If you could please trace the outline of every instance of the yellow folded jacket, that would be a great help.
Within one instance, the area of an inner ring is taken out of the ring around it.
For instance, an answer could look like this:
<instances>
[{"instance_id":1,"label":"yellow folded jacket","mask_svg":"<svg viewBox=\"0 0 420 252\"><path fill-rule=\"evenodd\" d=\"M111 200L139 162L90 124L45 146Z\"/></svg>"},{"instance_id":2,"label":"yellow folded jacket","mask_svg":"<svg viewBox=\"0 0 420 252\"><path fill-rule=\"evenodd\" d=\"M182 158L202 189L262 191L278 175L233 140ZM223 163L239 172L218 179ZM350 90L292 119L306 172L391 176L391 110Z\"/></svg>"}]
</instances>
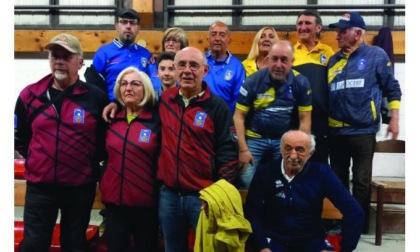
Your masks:
<instances>
[{"instance_id":1,"label":"yellow folded jacket","mask_svg":"<svg viewBox=\"0 0 420 252\"><path fill-rule=\"evenodd\" d=\"M241 197L239 191L231 184L225 180L221 179L210 186L200 191L200 199L207 202L208 206L208 215L203 208L200 214L196 232L194 252L214 252L212 251L222 252L226 251L233 252L241 252L245 251L245 243L252 231L249 221L244 218L243 207Z\"/></svg>"}]
</instances>

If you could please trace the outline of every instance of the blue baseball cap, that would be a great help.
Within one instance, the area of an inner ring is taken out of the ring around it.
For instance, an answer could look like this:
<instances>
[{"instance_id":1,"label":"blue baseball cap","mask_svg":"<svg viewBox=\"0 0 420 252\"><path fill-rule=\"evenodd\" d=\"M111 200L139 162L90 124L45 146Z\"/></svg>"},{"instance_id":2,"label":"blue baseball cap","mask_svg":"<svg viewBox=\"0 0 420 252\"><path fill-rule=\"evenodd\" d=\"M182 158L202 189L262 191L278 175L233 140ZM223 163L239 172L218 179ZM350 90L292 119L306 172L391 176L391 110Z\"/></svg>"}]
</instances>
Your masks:
<instances>
[{"instance_id":1,"label":"blue baseball cap","mask_svg":"<svg viewBox=\"0 0 420 252\"><path fill-rule=\"evenodd\" d=\"M364 20L358 12L348 12L344 13L337 23L335 23L329 24L329 28L333 28L344 29L352 27L357 27L366 30L366 26Z\"/></svg>"}]
</instances>

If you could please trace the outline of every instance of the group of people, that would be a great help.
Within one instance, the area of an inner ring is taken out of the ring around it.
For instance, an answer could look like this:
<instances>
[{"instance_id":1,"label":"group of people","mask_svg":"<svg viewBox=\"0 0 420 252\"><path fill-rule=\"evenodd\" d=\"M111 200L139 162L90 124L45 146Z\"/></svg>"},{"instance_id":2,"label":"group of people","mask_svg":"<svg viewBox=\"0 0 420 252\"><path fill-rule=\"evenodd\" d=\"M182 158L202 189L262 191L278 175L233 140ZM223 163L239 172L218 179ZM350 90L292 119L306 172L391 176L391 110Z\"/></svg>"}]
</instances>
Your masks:
<instances>
[{"instance_id":1,"label":"group of people","mask_svg":"<svg viewBox=\"0 0 420 252\"><path fill-rule=\"evenodd\" d=\"M319 12L307 9L298 15L296 24L298 42L294 45L285 40L279 40L273 27L264 27L257 32L247 59L242 62L229 52L230 32L227 25L219 21L210 25L208 35L209 50L206 54L189 45L185 32L177 27L166 30L162 40L162 53L155 59L148 50L135 42L140 26L140 16L134 9L123 9L117 13L115 23L118 38L98 49L91 65L85 72L86 82L81 81L78 72L83 64L83 52L78 38L65 33L55 36L45 47L49 52L51 73L39 81L24 88L18 98L15 109L15 148L26 160L25 176L27 183L22 251L48 251L59 210L61 214L61 245L64 250L85 251L87 245L85 236L98 180L105 211L108 251L129 251L133 239L135 251L155 251L160 227L164 238L165 251L188 251L189 229L196 230L202 205L198 192L223 179L241 189L249 189L244 216L250 221L253 231L249 240L256 251L334 251L325 236L320 217L325 196L343 213L341 251L351 251L355 249L368 217L369 192L375 136L380 124L379 112L382 95L387 96L392 114L388 129L394 139L398 136L398 112L401 92L388 57L382 49L366 45L362 39L367 26L358 12L346 12L340 20L328 27L336 29L340 50L336 52L318 40L323 26ZM350 160L353 174L353 196L349 191L349 174Z\"/></svg>"}]
</instances>

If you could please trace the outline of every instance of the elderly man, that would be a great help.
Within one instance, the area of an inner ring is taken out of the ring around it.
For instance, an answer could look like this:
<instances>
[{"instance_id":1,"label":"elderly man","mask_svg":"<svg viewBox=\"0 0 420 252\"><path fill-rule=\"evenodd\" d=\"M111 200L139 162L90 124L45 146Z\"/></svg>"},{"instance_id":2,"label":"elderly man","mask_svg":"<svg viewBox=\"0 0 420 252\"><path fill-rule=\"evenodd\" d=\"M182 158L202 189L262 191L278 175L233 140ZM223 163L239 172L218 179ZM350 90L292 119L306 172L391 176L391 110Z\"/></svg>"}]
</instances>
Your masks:
<instances>
[{"instance_id":1,"label":"elderly man","mask_svg":"<svg viewBox=\"0 0 420 252\"><path fill-rule=\"evenodd\" d=\"M49 52L49 62L51 73L35 83L27 86L21 92L16 103L15 112L15 148L26 160L26 168L25 177L27 181L26 196L24 211L24 236L21 251L49 251L54 227L60 209L61 221L60 243L63 251L86 251L86 230L89 223L91 210L96 190L96 184L99 172L99 161L103 159L105 148L105 124L101 118L102 110L108 102L107 94L95 86L82 82L79 78L78 72L83 65L83 54L79 39L69 34L64 33L53 37L45 47Z\"/></svg>"},{"instance_id":2,"label":"elderly man","mask_svg":"<svg viewBox=\"0 0 420 252\"><path fill-rule=\"evenodd\" d=\"M366 45L363 41L366 26L363 18L356 12L345 12L337 23L332 24L328 27L337 29L337 39L340 50L330 60L328 66L329 101L329 112L330 152L331 166L346 188L349 188L350 173L349 169L352 160L352 189L353 195L360 204L368 217L370 201L370 184L372 173L372 164L377 131L378 132L381 118L380 113L380 108L382 97L387 97L391 111L391 118L387 131L392 134L392 139L396 139L399 132L399 111L401 95L400 85L394 77L392 64L386 52L380 47ZM364 232L368 231L369 218L366 219Z\"/></svg>"},{"instance_id":3,"label":"elderly man","mask_svg":"<svg viewBox=\"0 0 420 252\"><path fill-rule=\"evenodd\" d=\"M327 64L330 58L334 53L333 49L328 45L324 44L319 41L318 36L323 28L321 16L316 10L305 10L298 14L296 25L296 29L298 36L298 40L294 46L294 54L293 69L296 70L307 77L311 85L312 95L312 102L313 108L311 118L311 132L316 137L317 145L317 150L311 157L311 161L329 163L328 132L328 92L327 69Z\"/></svg>"},{"instance_id":4,"label":"elderly man","mask_svg":"<svg viewBox=\"0 0 420 252\"><path fill-rule=\"evenodd\" d=\"M239 90L245 78L245 70L240 60L233 56L228 50L231 40L229 28L225 23L218 21L210 25L208 36L209 51L205 54L209 65L209 70L204 79L209 86L211 91L224 99L229 106L232 114L234 113L236 102L239 94Z\"/></svg>"},{"instance_id":5,"label":"elderly man","mask_svg":"<svg viewBox=\"0 0 420 252\"><path fill-rule=\"evenodd\" d=\"M226 103L219 97L211 92L203 78L209 70L205 57L197 48L187 47L177 52L174 63L179 83L179 86L168 89L162 94L160 106L160 114L162 125L162 146L158 164L157 178L161 182L159 202L159 215L161 222L165 244L165 251L170 252L188 251L188 233L190 229L196 229L201 209L201 202L199 198L199 191L211 185L220 179L224 179L230 182L234 181L238 173L237 158L238 153L234 127L230 111Z\"/></svg>"},{"instance_id":6,"label":"elderly man","mask_svg":"<svg viewBox=\"0 0 420 252\"><path fill-rule=\"evenodd\" d=\"M236 128L239 146L239 164L242 169L239 178L239 187L243 189L247 189L258 166L263 156L268 155L272 156L276 158L280 156L279 143L283 133L292 128L298 128L310 134L311 122L311 92L310 85L306 77L292 70L293 54L293 48L289 41L281 40L273 44L268 54L269 62L269 66L248 77L240 89L240 93L234 115L234 120Z\"/></svg>"},{"instance_id":7,"label":"elderly man","mask_svg":"<svg viewBox=\"0 0 420 252\"><path fill-rule=\"evenodd\" d=\"M307 162L315 150L315 141L314 136L298 130L290 130L283 135L281 141L281 153L282 157L264 165L257 170L248 192L245 208L245 217L250 221L253 231L250 240L255 250L260 252L281 251L335 251L333 247L325 240L326 234L322 226L321 216L323 201L326 196L343 214L341 248L343 252L353 251L356 247L362 231L364 214L360 206L338 179L328 164Z\"/></svg>"}]
</instances>

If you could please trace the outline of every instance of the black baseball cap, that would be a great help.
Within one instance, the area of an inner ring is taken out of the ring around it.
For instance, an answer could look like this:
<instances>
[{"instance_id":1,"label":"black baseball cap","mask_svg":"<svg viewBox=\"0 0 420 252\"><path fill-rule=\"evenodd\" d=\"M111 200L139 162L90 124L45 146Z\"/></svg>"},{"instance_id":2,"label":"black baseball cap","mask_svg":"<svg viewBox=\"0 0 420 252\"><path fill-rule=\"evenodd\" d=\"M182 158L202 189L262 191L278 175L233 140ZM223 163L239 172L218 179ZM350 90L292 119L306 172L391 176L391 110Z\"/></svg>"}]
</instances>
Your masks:
<instances>
[{"instance_id":1,"label":"black baseball cap","mask_svg":"<svg viewBox=\"0 0 420 252\"><path fill-rule=\"evenodd\" d=\"M140 16L138 12L133 9L129 8L125 9L122 9L117 12L116 16L121 18L125 18L134 19L140 20Z\"/></svg>"},{"instance_id":2,"label":"black baseball cap","mask_svg":"<svg viewBox=\"0 0 420 252\"><path fill-rule=\"evenodd\" d=\"M333 28L344 29L352 27L357 27L366 30L366 26L364 20L358 12L348 12L344 13L337 23L335 23L329 24L329 28Z\"/></svg>"}]
</instances>

